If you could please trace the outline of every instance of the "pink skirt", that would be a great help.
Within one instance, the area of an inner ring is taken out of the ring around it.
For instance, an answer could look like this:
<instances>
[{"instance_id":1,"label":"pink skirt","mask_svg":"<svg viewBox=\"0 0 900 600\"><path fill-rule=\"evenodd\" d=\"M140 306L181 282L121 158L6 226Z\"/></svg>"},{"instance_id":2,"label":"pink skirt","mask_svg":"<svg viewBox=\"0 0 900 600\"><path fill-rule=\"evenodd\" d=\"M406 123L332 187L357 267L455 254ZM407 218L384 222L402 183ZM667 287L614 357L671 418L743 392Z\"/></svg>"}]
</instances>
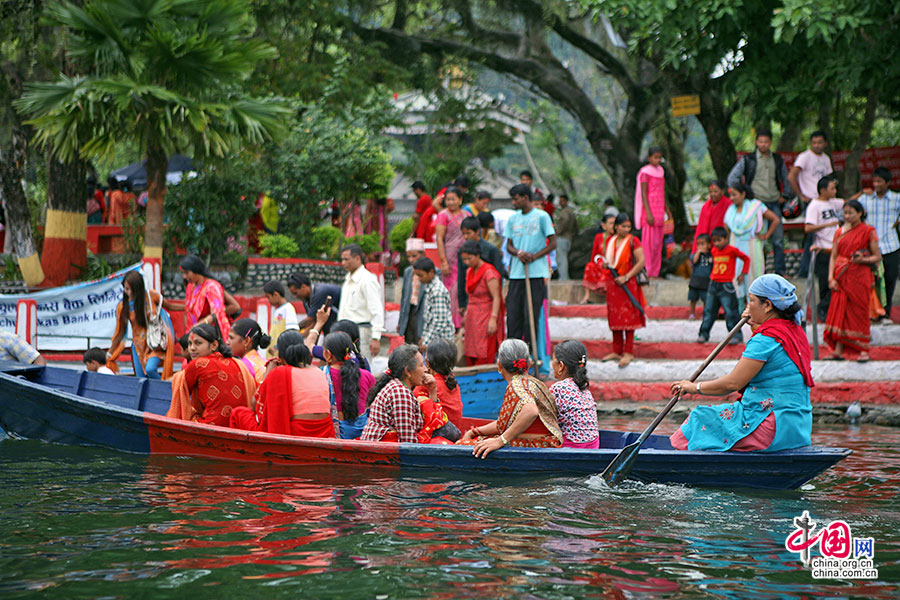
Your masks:
<instances>
[{"instance_id":1,"label":"pink skirt","mask_svg":"<svg viewBox=\"0 0 900 600\"><path fill-rule=\"evenodd\" d=\"M776 431L776 421L774 412L771 412L755 430L737 442L729 451L759 451L767 449L772 443L774 439ZM688 441L680 427L670 437L670 442L675 449L680 450L688 450Z\"/></svg>"},{"instance_id":2,"label":"pink skirt","mask_svg":"<svg viewBox=\"0 0 900 600\"><path fill-rule=\"evenodd\" d=\"M593 440L589 442L581 443L571 442L568 438L564 437L562 447L566 448L589 449L599 449L599 436Z\"/></svg>"}]
</instances>

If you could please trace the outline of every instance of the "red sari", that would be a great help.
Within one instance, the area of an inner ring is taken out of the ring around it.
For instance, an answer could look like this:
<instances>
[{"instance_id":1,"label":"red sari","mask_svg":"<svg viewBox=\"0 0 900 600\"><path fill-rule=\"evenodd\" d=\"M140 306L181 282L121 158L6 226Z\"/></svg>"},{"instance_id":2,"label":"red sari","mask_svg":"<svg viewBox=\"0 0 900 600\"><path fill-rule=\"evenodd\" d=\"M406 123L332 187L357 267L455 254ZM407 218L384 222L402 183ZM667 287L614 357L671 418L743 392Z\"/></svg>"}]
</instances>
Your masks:
<instances>
[{"instance_id":1,"label":"red sari","mask_svg":"<svg viewBox=\"0 0 900 600\"><path fill-rule=\"evenodd\" d=\"M268 374L257 392L256 413L248 407L235 407L230 415L230 427L238 429L285 435L322 438L335 438L335 426L330 416L319 419L294 419L293 377L295 368L288 365L284 365L274 369Z\"/></svg>"},{"instance_id":2,"label":"red sari","mask_svg":"<svg viewBox=\"0 0 900 600\"><path fill-rule=\"evenodd\" d=\"M468 365L485 364L494 362L497 351L504 338L505 327L504 318L505 313L502 292L502 279L495 267L484 261L477 271L470 268L466 270L466 290L469 296L469 301L464 320L465 331L464 344L464 352ZM491 315L493 301L488 286L488 281L495 279L500 283L501 289L500 309L497 321L497 330L494 335L489 336L486 331Z\"/></svg>"},{"instance_id":3,"label":"red sari","mask_svg":"<svg viewBox=\"0 0 900 600\"><path fill-rule=\"evenodd\" d=\"M642 289L637 283L636 278L632 278L623 286L618 285L613 280L609 269L604 269L604 275L607 279L607 310L609 329L614 330L635 330L646 326L646 316L631 301L623 288L627 288L642 307L647 305ZM605 257L608 264L613 265L618 275L624 275L634 266L633 249L642 247L640 240L630 235L621 241L617 236L612 236L606 243Z\"/></svg>"},{"instance_id":4,"label":"red sari","mask_svg":"<svg viewBox=\"0 0 900 600\"><path fill-rule=\"evenodd\" d=\"M861 352L868 352L870 340L870 298L874 283L874 277L870 265L851 263L850 258L856 251L864 251L868 254L871 240L877 241L876 229L864 223L863 222L844 233L840 227L835 234L834 243L837 249L837 256L835 260L834 278L838 284L838 289L832 291L823 339L833 349L839 342L845 347Z\"/></svg>"},{"instance_id":5,"label":"red sari","mask_svg":"<svg viewBox=\"0 0 900 600\"><path fill-rule=\"evenodd\" d=\"M606 282L601 265L602 261L601 256L605 255L605 245L607 238L605 232L601 232L595 235L591 253L585 268L583 280L583 287L597 291L606 289Z\"/></svg>"},{"instance_id":6,"label":"red sari","mask_svg":"<svg viewBox=\"0 0 900 600\"><path fill-rule=\"evenodd\" d=\"M195 411L200 414L199 422L228 427L232 409L241 406L248 406L256 390L256 382L240 361L236 359L223 357L221 353L215 352L210 355L192 360L184 369L184 382L190 394Z\"/></svg>"}]
</instances>

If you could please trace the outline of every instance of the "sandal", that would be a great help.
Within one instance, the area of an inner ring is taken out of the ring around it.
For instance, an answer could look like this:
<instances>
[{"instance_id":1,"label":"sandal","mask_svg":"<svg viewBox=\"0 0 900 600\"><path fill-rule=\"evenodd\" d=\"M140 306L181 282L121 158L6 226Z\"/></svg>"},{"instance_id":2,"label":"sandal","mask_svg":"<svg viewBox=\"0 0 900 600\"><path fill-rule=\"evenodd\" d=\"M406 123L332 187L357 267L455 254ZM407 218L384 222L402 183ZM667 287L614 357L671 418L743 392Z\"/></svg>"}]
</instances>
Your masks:
<instances>
[{"instance_id":1,"label":"sandal","mask_svg":"<svg viewBox=\"0 0 900 600\"><path fill-rule=\"evenodd\" d=\"M824 359L824 360L829 361L844 361L845 359L844 357L840 355L832 354Z\"/></svg>"},{"instance_id":2,"label":"sandal","mask_svg":"<svg viewBox=\"0 0 900 600\"><path fill-rule=\"evenodd\" d=\"M870 356L866 353L861 353L858 357L856 362L861 363L865 363L870 361Z\"/></svg>"},{"instance_id":3,"label":"sandal","mask_svg":"<svg viewBox=\"0 0 900 600\"><path fill-rule=\"evenodd\" d=\"M629 365L632 361L634 357L632 354L625 353L621 358L618 363L618 368L623 368Z\"/></svg>"}]
</instances>

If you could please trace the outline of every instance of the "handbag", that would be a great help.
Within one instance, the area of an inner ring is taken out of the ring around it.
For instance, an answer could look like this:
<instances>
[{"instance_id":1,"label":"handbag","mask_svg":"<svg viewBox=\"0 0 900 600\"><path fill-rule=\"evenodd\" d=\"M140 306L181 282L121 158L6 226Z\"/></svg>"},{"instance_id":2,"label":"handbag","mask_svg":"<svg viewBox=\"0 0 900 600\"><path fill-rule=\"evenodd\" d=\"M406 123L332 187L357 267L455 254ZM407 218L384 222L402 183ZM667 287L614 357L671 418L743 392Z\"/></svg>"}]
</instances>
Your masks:
<instances>
[{"instance_id":1,"label":"handbag","mask_svg":"<svg viewBox=\"0 0 900 600\"><path fill-rule=\"evenodd\" d=\"M146 339L148 346L152 349L163 351L167 350L168 338L168 332L166 324L162 317L162 307L163 299L161 294L159 304L156 308L156 312L154 313L148 292L147 296L148 304L151 308L147 324Z\"/></svg>"},{"instance_id":2,"label":"handbag","mask_svg":"<svg viewBox=\"0 0 900 600\"><path fill-rule=\"evenodd\" d=\"M635 276L634 278L638 286L647 286L650 282L648 273L645 265ZM630 244L633 253L633 242L634 238L633 235L630 239Z\"/></svg>"}]
</instances>

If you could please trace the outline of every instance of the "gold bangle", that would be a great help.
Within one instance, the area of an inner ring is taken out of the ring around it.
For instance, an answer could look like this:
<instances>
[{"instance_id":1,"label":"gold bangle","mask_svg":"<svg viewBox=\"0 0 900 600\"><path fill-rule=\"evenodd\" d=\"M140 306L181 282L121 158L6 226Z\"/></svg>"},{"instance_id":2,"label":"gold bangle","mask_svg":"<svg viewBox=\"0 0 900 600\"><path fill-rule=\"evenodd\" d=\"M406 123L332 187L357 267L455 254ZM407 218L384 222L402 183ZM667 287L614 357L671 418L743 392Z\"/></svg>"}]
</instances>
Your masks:
<instances>
[{"instance_id":1,"label":"gold bangle","mask_svg":"<svg viewBox=\"0 0 900 600\"><path fill-rule=\"evenodd\" d=\"M505 447L509 443L504 436L502 432L499 437Z\"/></svg>"}]
</instances>

